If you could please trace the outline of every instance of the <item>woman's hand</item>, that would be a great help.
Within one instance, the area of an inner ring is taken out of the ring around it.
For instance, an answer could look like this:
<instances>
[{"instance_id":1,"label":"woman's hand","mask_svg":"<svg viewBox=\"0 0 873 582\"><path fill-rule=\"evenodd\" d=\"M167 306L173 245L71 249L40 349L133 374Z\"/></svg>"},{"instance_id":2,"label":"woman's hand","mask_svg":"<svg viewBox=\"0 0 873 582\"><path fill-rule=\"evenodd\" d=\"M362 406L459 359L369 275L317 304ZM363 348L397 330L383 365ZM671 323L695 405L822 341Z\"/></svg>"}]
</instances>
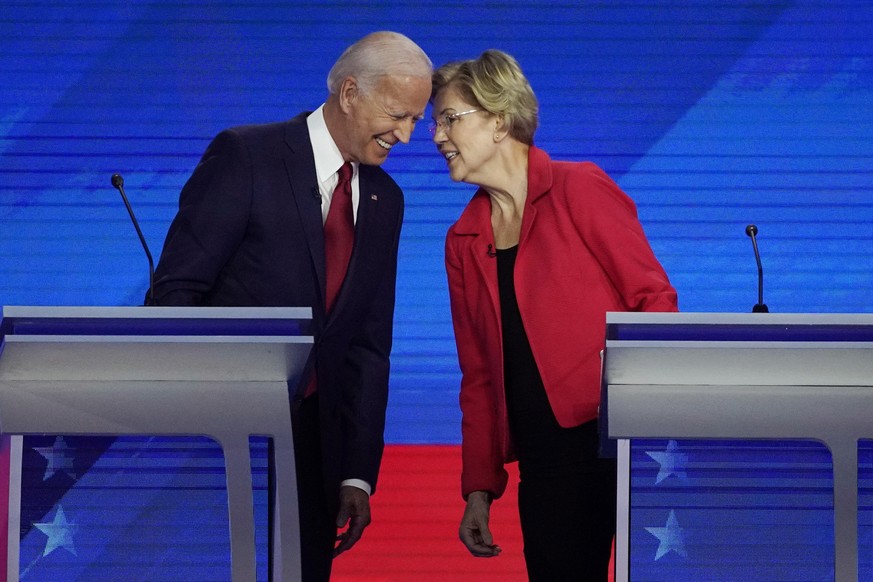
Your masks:
<instances>
[{"instance_id":1,"label":"woman's hand","mask_svg":"<svg viewBox=\"0 0 873 582\"><path fill-rule=\"evenodd\" d=\"M461 540L474 557L494 557L500 554L502 549L494 543L488 524L490 515L490 497L486 491L477 491L469 494L464 514L462 518L459 530L459 536Z\"/></svg>"}]
</instances>

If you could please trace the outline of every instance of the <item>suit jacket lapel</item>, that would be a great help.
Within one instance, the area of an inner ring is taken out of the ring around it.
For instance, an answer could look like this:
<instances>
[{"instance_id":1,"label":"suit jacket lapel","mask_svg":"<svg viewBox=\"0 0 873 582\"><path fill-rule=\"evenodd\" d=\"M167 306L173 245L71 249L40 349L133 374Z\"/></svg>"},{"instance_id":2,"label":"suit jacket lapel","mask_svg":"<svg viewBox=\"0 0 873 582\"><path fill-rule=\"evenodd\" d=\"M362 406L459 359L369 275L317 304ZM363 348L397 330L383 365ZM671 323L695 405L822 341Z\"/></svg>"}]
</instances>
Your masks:
<instances>
[{"instance_id":1,"label":"suit jacket lapel","mask_svg":"<svg viewBox=\"0 0 873 582\"><path fill-rule=\"evenodd\" d=\"M461 235L474 235L475 239L471 246L472 257L481 278L486 286L491 304L491 311L497 322L499 330L500 324L499 295L496 264L494 236L490 218L491 204L487 193L483 190L478 190L455 225L455 233Z\"/></svg>"},{"instance_id":2,"label":"suit jacket lapel","mask_svg":"<svg viewBox=\"0 0 873 582\"><path fill-rule=\"evenodd\" d=\"M285 139L288 149L283 158L291 187L298 210L319 287L323 310L325 303L326 275L323 224L320 195L312 148L306 123L307 113L302 113L287 123Z\"/></svg>"}]
</instances>

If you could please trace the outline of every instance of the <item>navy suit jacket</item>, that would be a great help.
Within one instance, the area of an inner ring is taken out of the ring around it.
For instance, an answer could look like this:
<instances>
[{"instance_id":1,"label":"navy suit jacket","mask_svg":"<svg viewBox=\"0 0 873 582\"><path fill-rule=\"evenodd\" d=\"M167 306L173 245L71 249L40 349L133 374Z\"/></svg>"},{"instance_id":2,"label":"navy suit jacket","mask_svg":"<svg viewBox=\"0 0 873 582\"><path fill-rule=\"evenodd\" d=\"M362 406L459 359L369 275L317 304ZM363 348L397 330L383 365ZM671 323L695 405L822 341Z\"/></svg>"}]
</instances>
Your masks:
<instances>
[{"instance_id":1,"label":"navy suit jacket","mask_svg":"<svg viewBox=\"0 0 873 582\"><path fill-rule=\"evenodd\" d=\"M296 411L313 370L317 370L324 470L331 504L342 479L365 479L375 489L382 453L395 297L396 262L403 214L403 192L384 170L374 166L359 165L360 201L356 221L355 243L346 277L331 314L325 312L325 263L322 213L313 155L304 113L287 122L231 128L220 133L209 146L181 193L178 213L171 225L155 275L155 298L157 305L223 306L311 306L314 314L308 333L314 337L314 346L299 386L291 387L292 413Z\"/></svg>"}]
</instances>

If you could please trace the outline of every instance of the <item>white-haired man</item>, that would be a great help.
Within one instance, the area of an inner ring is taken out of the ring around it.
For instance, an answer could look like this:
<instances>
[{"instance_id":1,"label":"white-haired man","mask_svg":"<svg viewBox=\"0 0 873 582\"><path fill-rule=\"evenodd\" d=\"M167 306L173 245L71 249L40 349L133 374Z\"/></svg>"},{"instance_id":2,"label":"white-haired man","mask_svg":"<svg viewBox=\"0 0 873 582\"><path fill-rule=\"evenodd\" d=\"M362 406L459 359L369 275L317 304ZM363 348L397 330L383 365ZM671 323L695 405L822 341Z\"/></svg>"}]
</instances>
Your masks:
<instances>
[{"instance_id":1,"label":"white-haired man","mask_svg":"<svg viewBox=\"0 0 873 582\"><path fill-rule=\"evenodd\" d=\"M422 49L404 35L376 31L347 48L328 73L329 96L323 106L285 122L230 128L216 136L181 192L179 211L169 230L155 276L155 305L253 306L312 306L313 318L307 333L314 336L314 346L299 385L291 388L300 513L303 578L306 582L329 580L332 558L355 544L370 521L369 496L375 488L382 453L393 320L397 253L403 213L402 191L380 166L397 143L407 143L430 98L432 64Z\"/></svg>"}]
</instances>

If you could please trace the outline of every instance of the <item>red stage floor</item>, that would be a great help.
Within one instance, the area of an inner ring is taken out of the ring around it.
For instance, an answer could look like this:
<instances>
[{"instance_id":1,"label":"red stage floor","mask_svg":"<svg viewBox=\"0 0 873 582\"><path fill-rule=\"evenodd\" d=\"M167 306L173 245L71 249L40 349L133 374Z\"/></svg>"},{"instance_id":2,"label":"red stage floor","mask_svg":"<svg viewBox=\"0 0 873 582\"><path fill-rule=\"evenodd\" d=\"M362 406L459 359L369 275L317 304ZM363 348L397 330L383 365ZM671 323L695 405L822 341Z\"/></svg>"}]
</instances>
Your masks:
<instances>
[{"instance_id":1,"label":"red stage floor","mask_svg":"<svg viewBox=\"0 0 873 582\"><path fill-rule=\"evenodd\" d=\"M386 446L378 492L372 499L373 522L355 548L339 557L334 564L332 582L464 582L526 582L516 501L517 485L516 464L510 465L510 483L506 494L492 506L492 530L495 540L504 550L497 558L484 559L472 557L458 539L458 525L464 506L460 493L460 446L402 446Z\"/></svg>"}]
</instances>

